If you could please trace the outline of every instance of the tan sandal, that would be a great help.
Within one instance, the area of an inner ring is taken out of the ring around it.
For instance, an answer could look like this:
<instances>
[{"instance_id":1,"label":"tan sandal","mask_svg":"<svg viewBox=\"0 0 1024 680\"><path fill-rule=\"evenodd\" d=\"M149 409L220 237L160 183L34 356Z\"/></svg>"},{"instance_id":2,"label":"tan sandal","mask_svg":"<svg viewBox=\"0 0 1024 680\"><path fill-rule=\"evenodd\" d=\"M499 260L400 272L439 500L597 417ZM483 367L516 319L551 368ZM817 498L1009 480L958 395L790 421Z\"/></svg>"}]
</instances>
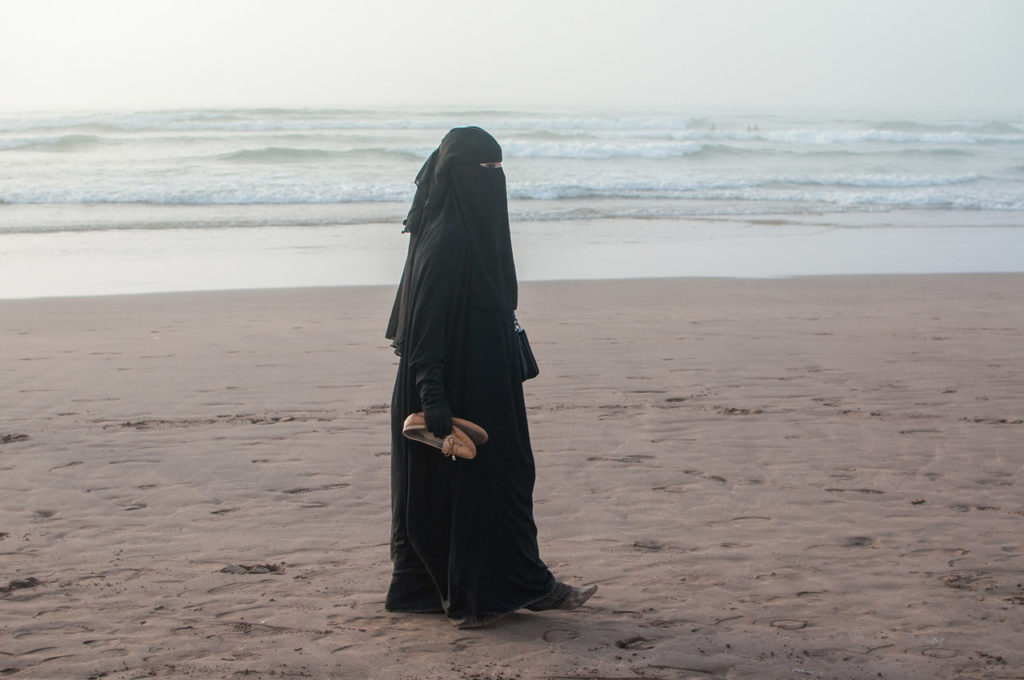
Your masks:
<instances>
[{"instance_id":1,"label":"tan sandal","mask_svg":"<svg viewBox=\"0 0 1024 680\"><path fill-rule=\"evenodd\" d=\"M423 413L419 412L409 415L403 423L403 434L406 438L426 444L434 448L440 449L444 455L453 458L473 459L476 455L476 446L487 442L488 436L483 428L470 421L460 418L452 418L453 428L451 433L442 439L427 430Z\"/></svg>"}]
</instances>

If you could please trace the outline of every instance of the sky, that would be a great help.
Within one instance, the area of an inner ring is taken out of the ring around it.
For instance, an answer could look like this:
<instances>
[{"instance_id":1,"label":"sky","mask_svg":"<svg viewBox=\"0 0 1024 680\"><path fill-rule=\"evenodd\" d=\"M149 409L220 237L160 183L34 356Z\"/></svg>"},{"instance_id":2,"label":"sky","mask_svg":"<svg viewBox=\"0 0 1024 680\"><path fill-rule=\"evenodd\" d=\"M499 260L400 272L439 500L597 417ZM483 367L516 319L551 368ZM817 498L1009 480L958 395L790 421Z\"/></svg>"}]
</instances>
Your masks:
<instances>
[{"instance_id":1,"label":"sky","mask_svg":"<svg viewBox=\"0 0 1024 680\"><path fill-rule=\"evenodd\" d=\"M0 29L0 110L68 110L230 107L361 107L514 109L557 108L790 111L811 110L916 113L979 112L1006 115L1024 115L1024 0L512 0L502 3L468 0L6 0Z\"/></svg>"}]
</instances>

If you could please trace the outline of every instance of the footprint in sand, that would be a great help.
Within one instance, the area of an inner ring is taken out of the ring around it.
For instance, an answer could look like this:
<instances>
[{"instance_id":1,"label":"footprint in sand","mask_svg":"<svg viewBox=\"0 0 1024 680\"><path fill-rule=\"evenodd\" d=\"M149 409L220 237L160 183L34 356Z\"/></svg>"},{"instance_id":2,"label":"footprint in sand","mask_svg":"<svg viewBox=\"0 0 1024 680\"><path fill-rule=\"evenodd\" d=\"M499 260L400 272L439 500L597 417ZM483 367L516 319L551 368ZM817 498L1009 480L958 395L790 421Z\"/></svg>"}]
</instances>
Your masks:
<instances>
[{"instance_id":1,"label":"footprint in sand","mask_svg":"<svg viewBox=\"0 0 1024 680\"><path fill-rule=\"evenodd\" d=\"M576 639L580 636L580 632L567 628L554 627L544 632L542 638L547 642L555 643L556 642L563 642Z\"/></svg>"},{"instance_id":2,"label":"footprint in sand","mask_svg":"<svg viewBox=\"0 0 1024 680\"><path fill-rule=\"evenodd\" d=\"M333 490L336 489L346 488L351 485L347 483L332 483L313 488L309 487L300 487L291 489L283 490L282 493L295 495L296 494L302 494L311 493L315 491Z\"/></svg>"},{"instance_id":3,"label":"footprint in sand","mask_svg":"<svg viewBox=\"0 0 1024 680\"><path fill-rule=\"evenodd\" d=\"M627 465L633 465L642 464L646 461L653 458L651 455L637 454L632 455L616 456L592 456L587 458L588 462L593 461L605 461L621 463Z\"/></svg>"},{"instance_id":4,"label":"footprint in sand","mask_svg":"<svg viewBox=\"0 0 1024 680\"><path fill-rule=\"evenodd\" d=\"M948 659L953 658L959 655L959 651L946 648L927 648L921 650L921 654L928 657L942 659Z\"/></svg>"},{"instance_id":5,"label":"footprint in sand","mask_svg":"<svg viewBox=\"0 0 1024 680\"><path fill-rule=\"evenodd\" d=\"M770 625L775 628L791 631L803 630L809 626L809 623L805 621L794 619L778 619L771 621Z\"/></svg>"},{"instance_id":6,"label":"footprint in sand","mask_svg":"<svg viewBox=\"0 0 1024 680\"><path fill-rule=\"evenodd\" d=\"M236 574L282 574L285 570L282 565L270 564L244 565L230 565L218 570L223 573Z\"/></svg>"},{"instance_id":7,"label":"footprint in sand","mask_svg":"<svg viewBox=\"0 0 1024 680\"><path fill-rule=\"evenodd\" d=\"M956 573L945 576L941 579L944 585L953 589L967 591L977 591L979 582L987 582L991 580L987 575L970 573Z\"/></svg>"},{"instance_id":8,"label":"footprint in sand","mask_svg":"<svg viewBox=\"0 0 1024 680\"><path fill-rule=\"evenodd\" d=\"M42 581L34 577L30 577L26 579L16 579L9 582L7 586L0 587L0 594L6 594L14 591L14 590L35 588L42 585Z\"/></svg>"},{"instance_id":9,"label":"footprint in sand","mask_svg":"<svg viewBox=\"0 0 1024 680\"><path fill-rule=\"evenodd\" d=\"M637 636L626 639L618 640L615 643L617 648L630 650L645 650L652 649L654 646L653 642L641 636Z\"/></svg>"},{"instance_id":10,"label":"footprint in sand","mask_svg":"<svg viewBox=\"0 0 1024 680\"><path fill-rule=\"evenodd\" d=\"M853 548L870 547L874 546L876 542L873 538L865 536L854 536L843 539L841 546L848 548Z\"/></svg>"},{"instance_id":11,"label":"footprint in sand","mask_svg":"<svg viewBox=\"0 0 1024 680\"><path fill-rule=\"evenodd\" d=\"M664 550L664 545L652 540L638 540L633 543L633 549L657 552Z\"/></svg>"}]
</instances>

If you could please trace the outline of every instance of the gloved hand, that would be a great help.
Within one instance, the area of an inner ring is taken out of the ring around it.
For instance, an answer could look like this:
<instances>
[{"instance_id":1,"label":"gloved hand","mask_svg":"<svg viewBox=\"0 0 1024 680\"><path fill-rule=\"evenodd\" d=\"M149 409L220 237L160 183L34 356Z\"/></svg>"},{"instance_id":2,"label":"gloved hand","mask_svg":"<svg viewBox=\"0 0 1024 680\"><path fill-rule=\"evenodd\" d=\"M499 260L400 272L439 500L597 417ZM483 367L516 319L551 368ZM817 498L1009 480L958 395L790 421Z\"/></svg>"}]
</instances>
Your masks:
<instances>
[{"instance_id":1,"label":"gloved hand","mask_svg":"<svg viewBox=\"0 0 1024 680\"><path fill-rule=\"evenodd\" d=\"M424 417L427 430L436 436L443 439L452 432L452 416L450 407L446 404L440 404L427 407L424 407Z\"/></svg>"}]
</instances>

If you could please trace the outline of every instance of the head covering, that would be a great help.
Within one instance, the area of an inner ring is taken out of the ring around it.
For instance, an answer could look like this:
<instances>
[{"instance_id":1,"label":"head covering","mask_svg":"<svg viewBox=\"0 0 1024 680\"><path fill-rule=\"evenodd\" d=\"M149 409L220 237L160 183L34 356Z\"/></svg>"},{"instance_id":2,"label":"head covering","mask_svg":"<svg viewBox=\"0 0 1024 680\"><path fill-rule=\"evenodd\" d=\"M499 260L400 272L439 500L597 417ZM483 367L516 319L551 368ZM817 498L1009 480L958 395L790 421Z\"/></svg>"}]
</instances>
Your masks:
<instances>
[{"instance_id":1,"label":"head covering","mask_svg":"<svg viewBox=\"0 0 1024 680\"><path fill-rule=\"evenodd\" d=\"M501 148L491 135L478 127L453 128L425 162L416 177L417 189L408 215L403 223L410 236L410 245L405 267L386 335L400 354L405 327L419 287L425 283L422 273L430 261L444 262L446 275L462 277L465 281L468 303L481 309L511 311L517 306L517 283L510 236L505 177L501 168L483 167L481 163L496 163L502 160ZM454 249L443 244L452 244L452 238L464 246L465 257L456 257Z\"/></svg>"}]
</instances>

